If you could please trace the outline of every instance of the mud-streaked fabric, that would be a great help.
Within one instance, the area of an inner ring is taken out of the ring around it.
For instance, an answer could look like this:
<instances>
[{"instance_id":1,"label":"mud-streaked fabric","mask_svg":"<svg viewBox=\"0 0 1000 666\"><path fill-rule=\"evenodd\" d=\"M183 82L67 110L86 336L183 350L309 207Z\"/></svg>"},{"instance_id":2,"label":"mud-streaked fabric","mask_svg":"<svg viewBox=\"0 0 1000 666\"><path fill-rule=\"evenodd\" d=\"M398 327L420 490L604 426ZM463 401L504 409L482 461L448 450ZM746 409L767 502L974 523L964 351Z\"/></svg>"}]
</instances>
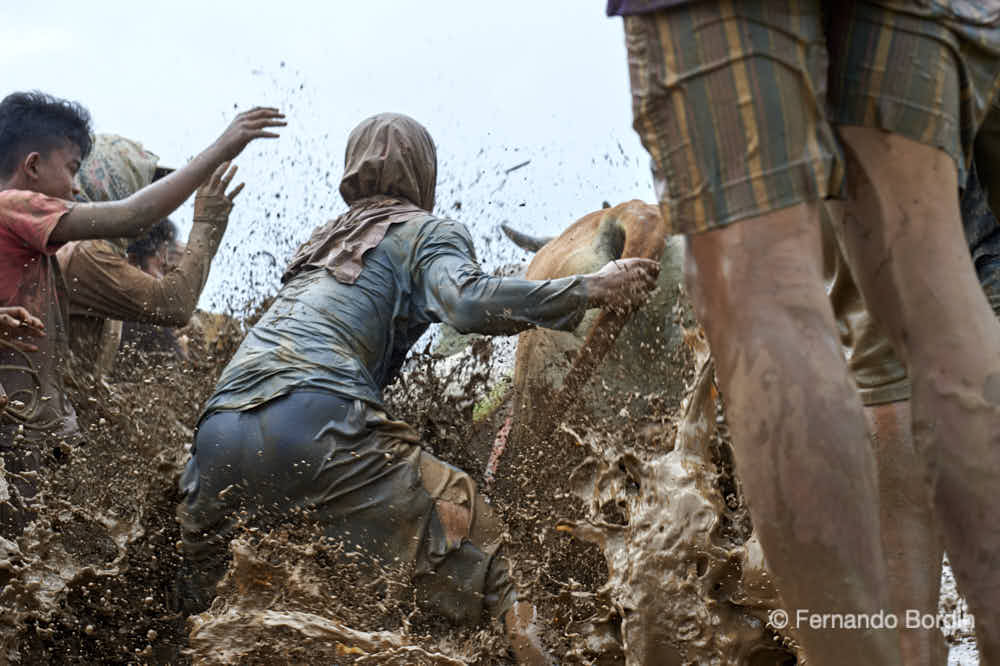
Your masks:
<instances>
[{"instance_id":1,"label":"mud-streaked fabric","mask_svg":"<svg viewBox=\"0 0 1000 666\"><path fill-rule=\"evenodd\" d=\"M351 132L345 151L345 169L340 186L341 195L351 208L341 216L316 229L309 240L298 250L282 279L286 282L301 270L316 267L324 267L340 282L353 285L364 266L364 255L378 244L392 225L404 222L421 213L429 213L434 207L437 171L436 149L429 133L420 123L403 114L383 113L364 120Z\"/></svg>"},{"instance_id":2,"label":"mud-streaked fabric","mask_svg":"<svg viewBox=\"0 0 1000 666\"><path fill-rule=\"evenodd\" d=\"M822 224L823 238L824 274L828 293L831 299L846 360L863 402L867 406L910 399L912 389L906 368L896 354L882 327L870 314L842 254L824 207ZM995 313L1000 317L1000 224L988 204L986 194L978 179L975 167L971 168L960 200L962 220L966 238L981 285Z\"/></svg>"},{"instance_id":3,"label":"mud-streaked fabric","mask_svg":"<svg viewBox=\"0 0 1000 666\"><path fill-rule=\"evenodd\" d=\"M830 13L828 48L830 56L829 102L831 122L837 125L853 125L880 128L947 152L957 164L960 184L966 180L974 139L997 93L1000 76L1000 26L988 21L991 12L961 3L947 3L956 7L925 7L925 16L891 9L875 3L847 0Z\"/></svg>"},{"instance_id":4,"label":"mud-streaked fabric","mask_svg":"<svg viewBox=\"0 0 1000 666\"><path fill-rule=\"evenodd\" d=\"M205 406L204 415L220 409L247 410L292 391L305 389L329 391L383 408L381 391L395 376L410 348L432 323L445 322L462 332L510 335L534 326L572 331L587 309L586 285L580 276L541 281L494 277L483 272L477 264L472 239L463 224L422 213L408 222L392 225L381 242L366 254L364 269L352 285L339 281L324 267L302 271L285 284L264 316L251 330L220 377L214 393Z\"/></svg>"},{"instance_id":5,"label":"mud-streaked fabric","mask_svg":"<svg viewBox=\"0 0 1000 666\"><path fill-rule=\"evenodd\" d=\"M834 125L860 125L884 129L942 149L955 159L963 182L974 136L996 91L1000 59L1000 29L994 19L994 0L978 7L961 2L825 3L815 0L706 0L625 19L635 127L652 158L663 215L675 233L697 233L803 202L840 196L844 179L841 154L832 129Z\"/></svg>"},{"instance_id":6,"label":"mud-streaked fabric","mask_svg":"<svg viewBox=\"0 0 1000 666\"><path fill-rule=\"evenodd\" d=\"M838 146L825 114L827 61L820 3L785 0L705 1L624 19L629 62L635 128L653 160L662 213L672 233L695 233L761 215L776 209L837 194L841 188L842 172Z\"/></svg>"},{"instance_id":7,"label":"mud-streaked fabric","mask_svg":"<svg viewBox=\"0 0 1000 666\"><path fill-rule=\"evenodd\" d=\"M135 239L100 239L69 242L57 254L68 287L70 299L70 341L72 352L90 368L97 368L98 349L105 349L110 356L108 366L119 346L116 341L107 341L109 332L116 331L119 342L124 320L168 326L184 326L194 310L210 271L210 265L221 241L221 233L207 234L194 231L192 237L203 238L207 242L189 244L182 260L162 277L156 277L131 264L128 259L127 248ZM95 137L93 150L81 166L78 179L86 199L92 202L106 202L124 200L155 181L159 158L136 141L115 134L100 134Z\"/></svg>"},{"instance_id":8,"label":"mud-streaked fabric","mask_svg":"<svg viewBox=\"0 0 1000 666\"><path fill-rule=\"evenodd\" d=\"M833 307L845 360L863 402L867 406L909 400L911 393L911 386L906 368L897 356L889 339L878 322L872 317L856 284L839 245L824 205L821 217L824 269L827 292Z\"/></svg>"},{"instance_id":9,"label":"mud-streaked fabric","mask_svg":"<svg viewBox=\"0 0 1000 666\"><path fill-rule=\"evenodd\" d=\"M225 571L228 542L239 527L268 527L299 517L320 525L324 534L364 553L386 567L404 567L412 573L419 596L454 622L478 623L484 608L499 617L513 604L514 592L505 560L497 553L500 543L500 525L467 474L421 450L414 430L364 403L323 392L296 391L251 411L218 411L201 422L190 460L179 484L183 499L178 509L188 573L185 585L199 611L214 597L214 585ZM464 508L469 520L446 528L437 510L438 501Z\"/></svg>"}]
</instances>

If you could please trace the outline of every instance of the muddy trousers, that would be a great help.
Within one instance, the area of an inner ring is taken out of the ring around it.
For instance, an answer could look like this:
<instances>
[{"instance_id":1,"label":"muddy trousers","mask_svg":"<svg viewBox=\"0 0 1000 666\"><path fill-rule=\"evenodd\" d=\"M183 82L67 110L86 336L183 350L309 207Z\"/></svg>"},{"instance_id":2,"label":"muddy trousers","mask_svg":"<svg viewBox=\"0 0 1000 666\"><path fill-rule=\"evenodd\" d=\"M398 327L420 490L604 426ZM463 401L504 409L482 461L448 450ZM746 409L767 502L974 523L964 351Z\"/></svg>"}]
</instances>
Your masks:
<instances>
[{"instance_id":1,"label":"muddy trousers","mask_svg":"<svg viewBox=\"0 0 1000 666\"><path fill-rule=\"evenodd\" d=\"M241 527L269 527L291 520L307 520L322 527L323 534L388 566L409 565L419 598L456 623L480 622L483 608L501 617L515 600L506 560L498 554L500 527L468 475L424 452L417 444L412 430L363 402L328 393L300 391L288 394L249 411L215 411L200 422L191 458L180 481L182 501L178 508L186 565L181 585L187 611L197 612L209 604L228 561L228 543ZM446 521L440 510L448 506Z\"/></svg>"}]
</instances>

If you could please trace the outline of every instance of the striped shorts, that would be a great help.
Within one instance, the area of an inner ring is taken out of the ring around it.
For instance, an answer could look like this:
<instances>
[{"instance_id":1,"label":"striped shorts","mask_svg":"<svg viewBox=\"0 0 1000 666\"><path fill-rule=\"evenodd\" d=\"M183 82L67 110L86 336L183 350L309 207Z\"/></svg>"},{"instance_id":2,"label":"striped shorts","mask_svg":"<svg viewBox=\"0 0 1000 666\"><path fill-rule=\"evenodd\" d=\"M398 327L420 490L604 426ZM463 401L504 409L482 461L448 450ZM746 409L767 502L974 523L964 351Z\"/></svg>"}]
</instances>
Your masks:
<instances>
[{"instance_id":1,"label":"striped shorts","mask_svg":"<svg viewBox=\"0 0 1000 666\"><path fill-rule=\"evenodd\" d=\"M933 10L910 11L902 0L892 9L884 2L800 0L706 0L625 18L635 128L651 156L662 213L673 233L697 233L800 203L841 195L845 177L835 125L859 125L883 129L944 150L954 158L963 183L974 137L996 93L1000 60L1000 29L993 20L978 22L947 7L948 3L931 3Z\"/></svg>"}]
</instances>

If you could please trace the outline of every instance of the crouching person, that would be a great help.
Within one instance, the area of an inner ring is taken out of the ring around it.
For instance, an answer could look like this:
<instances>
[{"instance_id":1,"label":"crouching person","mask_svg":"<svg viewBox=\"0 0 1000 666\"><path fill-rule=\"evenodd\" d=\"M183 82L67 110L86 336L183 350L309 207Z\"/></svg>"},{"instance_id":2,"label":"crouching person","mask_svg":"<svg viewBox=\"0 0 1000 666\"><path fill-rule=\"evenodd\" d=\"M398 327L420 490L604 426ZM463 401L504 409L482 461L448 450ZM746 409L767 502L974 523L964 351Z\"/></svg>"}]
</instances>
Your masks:
<instances>
[{"instance_id":1,"label":"crouching person","mask_svg":"<svg viewBox=\"0 0 1000 666\"><path fill-rule=\"evenodd\" d=\"M405 115L383 114L365 120L349 135L340 190L350 210L317 230L291 261L274 304L251 331L223 373L201 419L191 459L181 479L182 502L178 509L189 573L186 594L206 607L225 568L226 547L239 521L261 525L302 512L321 523L324 533L389 564L411 563L418 595L456 622L478 622L484 608L504 620L518 660L544 664L547 658L531 631L532 606L516 600L506 561L498 552L500 525L468 475L422 450L415 430L388 415L380 393L397 373L409 349L432 322L446 322L463 332L509 335L533 326L572 330L589 307L634 304L654 287L658 263L644 260L620 261L595 274L543 281L491 277L479 270L469 234L464 225L432 215L436 182L436 150L423 126Z\"/></svg>"}]
</instances>

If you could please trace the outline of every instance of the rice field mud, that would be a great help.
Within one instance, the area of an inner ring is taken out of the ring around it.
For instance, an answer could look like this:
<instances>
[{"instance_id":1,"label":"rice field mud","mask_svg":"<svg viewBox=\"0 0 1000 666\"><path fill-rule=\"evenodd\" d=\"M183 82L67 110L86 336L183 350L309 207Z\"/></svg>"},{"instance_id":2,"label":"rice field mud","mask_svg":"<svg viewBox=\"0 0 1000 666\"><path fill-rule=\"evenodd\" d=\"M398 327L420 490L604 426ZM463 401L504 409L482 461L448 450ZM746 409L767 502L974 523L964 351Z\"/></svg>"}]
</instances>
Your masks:
<instances>
[{"instance_id":1,"label":"rice field mud","mask_svg":"<svg viewBox=\"0 0 1000 666\"><path fill-rule=\"evenodd\" d=\"M603 390L599 377L588 388L609 402L599 418L576 407L559 416L549 437L512 436L511 357L486 340L449 340L414 355L386 398L394 413L418 428L429 451L471 473L506 524L505 545L521 595L537 605L545 643L561 664L796 664L795 638L767 626L767 612L778 605L732 467L731 449L707 350L692 323L678 313L687 341L669 358L682 388L653 396ZM266 533L247 530L231 544L232 562L210 610L190 618L180 612L174 584L180 564L176 480L186 458L199 410L243 334L244 326L227 316L199 314L187 331L191 359L182 362L163 355L124 354L112 376L99 382L78 366L67 384L90 440L83 446L54 453L44 476L37 520L16 543L1 542L0 659L10 663L164 663L513 664L501 628L486 621L476 628L455 628L421 607L412 596L407 571L376 568L339 544L317 537L306 520ZM447 358L433 350L460 350ZM2 480L0 498L10 491Z\"/></svg>"}]
</instances>

